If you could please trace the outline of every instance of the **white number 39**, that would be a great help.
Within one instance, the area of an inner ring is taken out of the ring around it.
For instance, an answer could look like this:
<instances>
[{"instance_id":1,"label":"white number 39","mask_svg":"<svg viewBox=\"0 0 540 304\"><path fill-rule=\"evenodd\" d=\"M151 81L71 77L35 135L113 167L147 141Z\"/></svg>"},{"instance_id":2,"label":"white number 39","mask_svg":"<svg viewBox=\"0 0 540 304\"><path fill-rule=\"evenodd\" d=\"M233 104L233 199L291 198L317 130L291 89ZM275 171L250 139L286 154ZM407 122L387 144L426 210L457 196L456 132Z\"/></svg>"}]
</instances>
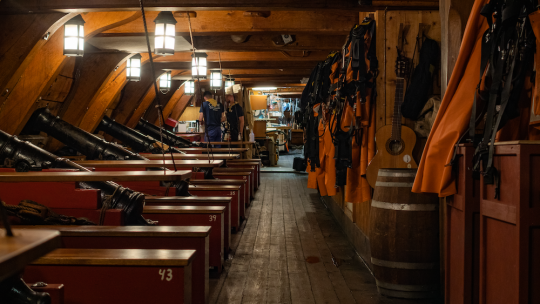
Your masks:
<instances>
[{"instance_id":1,"label":"white number 39","mask_svg":"<svg viewBox=\"0 0 540 304\"><path fill-rule=\"evenodd\" d=\"M215 215L211 215L209 216L210 220L211 221L217 221L217 216Z\"/></svg>"},{"instance_id":2,"label":"white number 39","mask_svg":"<svg viewBox=\"0 0 540 304\"><path fill-rule=\"evenodd\" d=\"M159 275L161 275L161 280L171 281L173 277L172 273L172 269L160 269L159 271Z\"/></svg>"}]
</instances>

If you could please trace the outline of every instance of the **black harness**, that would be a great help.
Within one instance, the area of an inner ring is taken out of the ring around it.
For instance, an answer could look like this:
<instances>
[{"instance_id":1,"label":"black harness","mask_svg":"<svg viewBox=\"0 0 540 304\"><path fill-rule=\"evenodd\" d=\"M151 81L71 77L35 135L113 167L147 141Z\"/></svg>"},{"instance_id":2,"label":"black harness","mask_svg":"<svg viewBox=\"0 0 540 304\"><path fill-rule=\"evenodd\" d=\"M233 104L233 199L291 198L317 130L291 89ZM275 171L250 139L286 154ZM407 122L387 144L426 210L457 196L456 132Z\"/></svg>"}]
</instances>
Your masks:
<instances>
[{"instance_id":1,"label":"black harness","mask_svg":"<svg viewBox=\"0 0 540 304\"><path fill-rule=\"evenodd\" d=\"M535 44L535 37L529 20L528 15L536 10L535 5L531 0L493 0L481 9L481 15L485 17L489 26L482 38L480 72L480 79L474 97L468 132L463 135L458 142L458 145L466 135L476 148L473 159L473 170L475 178L479 178L479 174L483 175L485 184L495 184L495 198L499 197L500 174L493 164L494 145L497 132L511 119L519 116L518 104L525 82L526 76L531 74L534 60ZM485 122L482 134L477 135L475 131L477 124L484 120ZM477 108L480 99L484 103L483 109L477 114ZM485 83L485 92L480 90L483 79ZM455 164L455 153L451 164Z\"/></svg>"}]
</instances>

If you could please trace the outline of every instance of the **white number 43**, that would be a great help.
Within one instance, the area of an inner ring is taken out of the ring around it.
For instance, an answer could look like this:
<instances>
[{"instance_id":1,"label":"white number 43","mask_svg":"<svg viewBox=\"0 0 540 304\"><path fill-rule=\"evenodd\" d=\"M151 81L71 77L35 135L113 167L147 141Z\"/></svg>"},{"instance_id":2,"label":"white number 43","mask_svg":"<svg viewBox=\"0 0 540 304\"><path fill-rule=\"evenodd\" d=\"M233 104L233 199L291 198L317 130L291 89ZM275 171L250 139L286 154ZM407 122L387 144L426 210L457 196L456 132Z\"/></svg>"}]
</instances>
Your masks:
<instances>
[{"instance_id":1,"label":"white number 43","mask_svg":"<svg viewBox=\"0 0 540 304\"><path fill-rule=\"evenodd\" d=\"M173 277L172 273L172 269L160 269L159 271L159 275L161 275L161 280L171 281Z\"/></svg>"}]
</instances>

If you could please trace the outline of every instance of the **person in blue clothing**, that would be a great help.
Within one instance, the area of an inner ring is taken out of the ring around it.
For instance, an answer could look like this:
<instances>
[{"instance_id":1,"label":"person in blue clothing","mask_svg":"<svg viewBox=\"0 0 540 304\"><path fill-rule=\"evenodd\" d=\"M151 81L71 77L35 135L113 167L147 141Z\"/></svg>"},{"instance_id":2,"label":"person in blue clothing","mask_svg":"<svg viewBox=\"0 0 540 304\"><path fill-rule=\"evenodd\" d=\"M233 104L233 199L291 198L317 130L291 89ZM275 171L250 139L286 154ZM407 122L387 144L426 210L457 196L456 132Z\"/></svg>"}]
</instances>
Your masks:
<instances>
[{"instance_id":1,"label":"person in blue clothing","mask_svg":"<svg viewBox=\"0 0 540 304\"><path fill-rule=\"evenodd\" d=\"M204 101L201 106L199 116L199 121L204 124L206 129L205 136L205 141L212 142L221 142L221 122L225 121L225 117L224 108L223 104L219 103L214 99L212 97L212 92L206 91L203 95ZM207 134L209 138L206 138L206 134Z\"/></svg>"}]
</instances>

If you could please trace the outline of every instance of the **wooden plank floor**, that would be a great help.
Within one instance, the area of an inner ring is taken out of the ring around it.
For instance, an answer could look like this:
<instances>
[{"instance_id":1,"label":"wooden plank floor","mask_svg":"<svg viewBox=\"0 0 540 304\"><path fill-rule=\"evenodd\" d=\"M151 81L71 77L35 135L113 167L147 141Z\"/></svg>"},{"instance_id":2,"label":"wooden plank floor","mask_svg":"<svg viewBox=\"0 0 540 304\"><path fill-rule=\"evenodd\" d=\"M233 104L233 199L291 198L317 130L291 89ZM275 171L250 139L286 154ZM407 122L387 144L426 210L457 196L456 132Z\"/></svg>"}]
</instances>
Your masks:
<instances>
[{"instance_id":1,"label":"wooden plank floor","mask_svg":"<svg viewBox=\"0 0 540 304\"><path fill-rule=\"evenodd\" d=\"M211 294L210 303L364 303L430 303L426 302L391 299L378 295L374 279L357 255L336 222L322 203L316 191L306 188L307 175L288 173L263 173L261 186L251 207L242 231L233 236L233 251L221 276L211 280Z\"/></svg>"}]
</instances>

